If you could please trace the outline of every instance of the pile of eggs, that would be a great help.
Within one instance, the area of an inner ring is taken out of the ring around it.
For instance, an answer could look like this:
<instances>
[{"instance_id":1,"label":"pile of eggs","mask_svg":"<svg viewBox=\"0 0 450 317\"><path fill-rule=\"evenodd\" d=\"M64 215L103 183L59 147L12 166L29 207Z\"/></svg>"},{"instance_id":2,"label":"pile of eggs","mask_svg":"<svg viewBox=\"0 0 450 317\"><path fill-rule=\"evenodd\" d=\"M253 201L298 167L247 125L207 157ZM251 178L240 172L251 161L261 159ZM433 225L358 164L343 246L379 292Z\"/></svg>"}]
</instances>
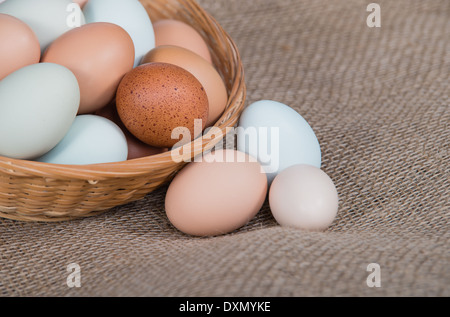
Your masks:
<instances>
[{"instance_id":1,"label":"pile of eggs","mask_svg":"<svg viewBox=\"0 0 450 317\"><path fill-rule=\"evenodd\" d=\"M142 4L135 0L0 0L0 43L0 62L0 156L55 164L82 165L125 161L165 152L181 144L172 132L181 127L188 129L192 141L220 118L226 107L228 96L224 81L214 66L207 44L195 29L181 21L163 20L152 22ZM231 232L245 225L255 216L268 198L274 219L281 225L309 230L324 230L333 222L338 210L338 194L332 181L321 169L321 154L318 140L308 123L293 109L276 101L265 100L253 103L243 111L237 131L237 149L217 149L203 155L180 171L169 185L165 200L167 217L176 228L187 234L197 236L213 236ZM201 131L195 125L201 119Z\"/></svg>"},{"instance_id":2,"label":"pile of eggs","mask_svg":"<svg viewBox=\"0 0 450 317\"><path fill-rule=\"evenodd\" d=\"M321 150L317 137L309 124L300 114L287 105L271 100L261 100L251 104L242 113L235 133L237 137L237 149L217 149L192 162L175 176L168 189L165 204L167 216L173 225L181 231L194 236L214 236L232 232L246 224L254 218L268 198L272 215L281 226L296 228L308 231L322 231L327 229L333 222L337 214L339 198L336 188L332 180L321 168Z\"/></svg>"},{"instance_id":3,"label":"pile of eggs","mask_svg":"<svg viewBox=\"0 0 450 317\"><path fill-rule=\"evenodd\" d=\"M139 1L105 0L76 1L68 0L6 0L0 4L0 40L2 44L0 52L0 156L55 164L78 165L117 162L139 158L168 151L178 140L172 139L172 130L178 127L188 127L194 139L194 119L201 119L203 129L213 125L224 112L228 97L224 81L212 63L212 58L206 42L194 28L180 21L166 19L152 22L145 8Z\"/></svg>"}]
</instances>

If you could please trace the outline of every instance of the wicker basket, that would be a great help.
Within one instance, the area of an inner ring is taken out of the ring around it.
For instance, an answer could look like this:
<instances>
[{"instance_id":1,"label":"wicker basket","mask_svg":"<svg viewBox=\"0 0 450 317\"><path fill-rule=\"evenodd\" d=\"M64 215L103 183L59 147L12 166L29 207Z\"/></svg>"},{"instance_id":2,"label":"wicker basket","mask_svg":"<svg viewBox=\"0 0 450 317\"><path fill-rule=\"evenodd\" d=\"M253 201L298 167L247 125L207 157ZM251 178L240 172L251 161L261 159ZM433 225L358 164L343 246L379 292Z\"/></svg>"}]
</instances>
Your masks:
<instances>
[{"instance_id":1,"label":"wicker basket","mask_svg":"<svg viewBox=\"0 0 450 317\"><path fill-rule=\"evenodd\" d=\"M141 199L154 190L169 182L186 163L175 163L170 151L159 155L124 162L81 166L58 165L0 157L0 217L23 221L63 221L96 215L117 206ZM141 0L153 22L165 18L177 19L188 23L200 32L209 45L214 64L226 82L229 98L225 112L215 125L225 134L227 128L235 125L244 107L246 92L242 65L238 51L234 42L213 17L207 13L193 0ZM185 161L212 148L221 139L213 138L215 142L199 139L200 143L192 144L192 151L184 154Z\"/></svg>"}]
</instances>

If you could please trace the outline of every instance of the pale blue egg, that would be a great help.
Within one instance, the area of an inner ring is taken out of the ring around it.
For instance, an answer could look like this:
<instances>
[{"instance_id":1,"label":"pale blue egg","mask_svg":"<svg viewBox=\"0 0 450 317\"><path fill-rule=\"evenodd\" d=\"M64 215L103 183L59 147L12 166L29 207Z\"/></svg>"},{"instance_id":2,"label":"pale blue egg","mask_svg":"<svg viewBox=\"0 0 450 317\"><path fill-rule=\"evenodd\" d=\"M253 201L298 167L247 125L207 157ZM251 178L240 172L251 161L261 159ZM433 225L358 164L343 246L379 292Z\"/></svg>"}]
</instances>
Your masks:
<instances>
[{"instance_id":1,"label":"pale blue egg","mask_svg":"<svg viewBox=\"0 0 450 317\"><path fill-rule=\"evenodd\" d=\"M60 65L49 63L38 63L21 68L0 81L0 156L4 156L17 159L33 159L46 153L59 143L69 130L74 121L79 108L80 100L80 89L75 75L68 69Z\"/></svg>"},{"instance_id":2,"label":"pale blue egg","mask_svg":"<svg viewBox=\"0 0 450 317\"><path fill-rule=\"evenodd\" d=\"M288 167L299 164L306 164L321 168L321 151L319 142L313 130L306 120L297 112L290 107L282 103L270 100L263 100L254 103L247 107L241 115L237 132L237 149L254 157L262 164L267 175L270 184L279 173Z\"/></svg>"},{"instance_id":3,"label":"pale blue egg","mask_svg":"<svg viewBox=\"0 0 450 317\"><path fill-rule=\"evenodd\" d=\"M142 59L149 51L155 47L155 37L153 25L143 5L138 1L110 0L89 0L83 9L83 12L87 23L100 22L106 22L115 24L121 26L124 30L128 32L133 41L135 48L135 67L139 65Z\"/></svg>"},{"instance_id":4,"label":"pale blue egg","mask_svg":"<svg viewBox=\"0 0 450 317\"><path fill-rule=\"evenodd\" d=\"M71 0L9 0L0 4L0 13L11 15L21 20L29 26L35 33L39 41L42 54L53 41L66 32L74 28L85 24L85 19L81 10L75 6Z\"/></svg>"},{"instance_id":5,"label":"pale blue egg","mask_svg":"<svg viewBox=\"0 0 450 317\"><path fill-rule=\"evenodd\" d=\"M103 117L92 115L81 115L77 116L68 133L58 145L49 152L35 161L57 164L72 165L82 165L118 162L126 161L128 154L127 140L122 130L113 122Z\"/></svg>"}]
</instances>

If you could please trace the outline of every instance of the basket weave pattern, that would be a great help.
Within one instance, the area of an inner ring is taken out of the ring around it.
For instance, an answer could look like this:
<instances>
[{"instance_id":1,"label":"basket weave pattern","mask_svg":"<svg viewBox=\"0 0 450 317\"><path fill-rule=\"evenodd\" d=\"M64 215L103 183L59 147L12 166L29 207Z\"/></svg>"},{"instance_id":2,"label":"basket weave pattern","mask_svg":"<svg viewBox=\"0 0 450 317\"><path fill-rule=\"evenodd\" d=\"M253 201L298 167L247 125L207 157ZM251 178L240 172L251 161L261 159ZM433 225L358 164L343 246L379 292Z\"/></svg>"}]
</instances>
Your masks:
<instances>
[{"instance_id":1,"label":"basket weave pattern","mask_svg":"<svg viewBox=\"0 0 450 317\"><path fill-rule=\"evenodd\" d=\"M24 221L64 221L84 217L93 216L117 206L141 199L152 191L169 182L185 163L175 163L170 152L157 155L123 162L80 166L59 165L0 157L0 217ZM236 45L215 19L202 9L195 0L141 0L153 22L166 18L176 19L187 23L195 28L204 37L210 49L214 65L225 81L229 97L225 112L215 125L225 134L227 128L235 125L244 107L246 93L242 63ZM205 138L192 143L191 153L183 153L184 161L212 148L220 139L207 134Z\"/></svg>"}]
</instances>

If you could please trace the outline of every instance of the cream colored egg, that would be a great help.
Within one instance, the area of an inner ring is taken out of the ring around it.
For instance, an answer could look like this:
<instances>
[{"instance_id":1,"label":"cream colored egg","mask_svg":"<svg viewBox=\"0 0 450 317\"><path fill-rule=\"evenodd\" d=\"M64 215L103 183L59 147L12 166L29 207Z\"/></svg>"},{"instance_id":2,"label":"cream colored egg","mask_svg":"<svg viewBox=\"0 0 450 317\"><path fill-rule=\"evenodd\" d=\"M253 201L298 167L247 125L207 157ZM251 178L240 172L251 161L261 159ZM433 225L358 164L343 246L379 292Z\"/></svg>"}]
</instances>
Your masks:
<instances>
[{"instance_id":1,"label":"cream colored egg","mask_svg":"<svg viewBox=\"0 0 450 317\"><path fill-rule=\"evenodd\" d=\"M328 228L334 220L338 211L338 194L335 185L329 176L319 168L309 165L295 165L286 169L277 175L270 187L269 200L271 210L274 217L281 226L297 228L309 231L322 231Z\"/></svg>"}]
</instances>

